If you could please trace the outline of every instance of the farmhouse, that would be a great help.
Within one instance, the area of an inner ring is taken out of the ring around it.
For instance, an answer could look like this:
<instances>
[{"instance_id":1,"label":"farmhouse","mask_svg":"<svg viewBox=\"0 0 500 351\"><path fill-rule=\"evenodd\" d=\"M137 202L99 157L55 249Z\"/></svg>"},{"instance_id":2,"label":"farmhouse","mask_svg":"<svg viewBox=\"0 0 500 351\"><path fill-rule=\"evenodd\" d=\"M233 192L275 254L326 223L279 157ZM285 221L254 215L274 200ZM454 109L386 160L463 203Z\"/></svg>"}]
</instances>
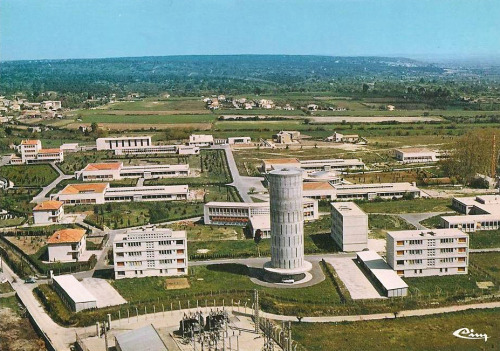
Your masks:
<instances>
[{"instance_id":1,"label":"farmhouse","mask_svg":"<svg viewBox=\"0 0 500 351\"><path fill-rule=\"evenodd\" d=\"M120 162L115 162L113 163L93 163L89 164L82 170L75 173L76 179L87 181L104 181L119 180L125 178L144 178L148 179L155 178L166 178L184 176L184 177L189 176L189 164L171 165L152 165L130 166L125 166Z\"/></svg>"},{"instance_id":2,"label":"farmhouse","mask_svg":"<svg viewBox=\"0 0 500 351\"><path fill-rule=\"evenodd\" d=\"M52 200L48 200L50 201L45 201L35 206L33 209L34 224L42 224L59 223L64 215L64 211L63 202Z\"/></svg>"},{"instance_id":3,"label":"farmhouse","mask_svg":"<svg viewBox=\"0 0 500 351\"><path fill-rule=\"evenodd\" d=\"M339 133L335 131L333 135L326 138L325 141L339 143L366 143L366 139L359 137L359 135L355 134L348 135Z\"/></svg>"},{"instance_id":4,"label":"farmhouse","mask_svg":"<svg viewBox=\"0 0 500 351\"><path fill-rule=\"evenodd\" d=\"M54 262L60 261L61 262L65 262L78 261L85 252L86 250L86 231L83 229L64 229L56 231L47 241L49 261Z\"/></svg>"},{"instance_id":5,"label":"farmhouse","mask_svg":"<svg viewBox=\"0 0 500 351\"><path fill-rule=\"evenodd\" d=\"M117 235L113 243L114 265L115 279L158 276L176 276L188 274L188 266L187 239L185 231L173 231L170 229L162 229L154 227L145 228L130 230L123 234Z\"/></svg>"},{"instance_id":6,"label":"farmhouse","mask_svg":"<svg viewBox=\"0 0 500 351\"><path fill-rule=\"evenodd\" d=\"M468 270L469 256L469 239L467 234L457 229L434 229L432 230L411 230L388 232L386 245L387 247L387 262L400 276L411 277L443 275L467 274Z\"/></svg>"},{"instance_id":7,"label":"farmhouse","mask_svg":"<svg viewBox=\"0 0 500 351\"><path fill-rule=\"evenodd\" d=\"M300 139L300 132L298 131L280 131L280 132L274 135L273 136L273 140L278 143L281 144L286 144L297 143Z\"/></svg>"}]
</instances>

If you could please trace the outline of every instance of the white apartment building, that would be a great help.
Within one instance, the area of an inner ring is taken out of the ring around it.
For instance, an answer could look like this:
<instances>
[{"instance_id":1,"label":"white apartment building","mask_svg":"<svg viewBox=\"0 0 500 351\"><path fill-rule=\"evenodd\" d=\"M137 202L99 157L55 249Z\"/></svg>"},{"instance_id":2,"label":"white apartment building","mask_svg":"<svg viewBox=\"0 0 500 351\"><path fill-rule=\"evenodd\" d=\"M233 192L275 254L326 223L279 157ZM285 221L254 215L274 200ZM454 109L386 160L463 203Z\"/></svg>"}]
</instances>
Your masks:
<instances>
[{"instance_id":1,"label":"white apartment building","mask_svg":"<svg viewBox=\"0 0 500 351\"><path fill-rule=\"evenodd\" d=\"M56 231L47 241L49 261L54 262L67 262L78 261L85 252L86 250L86 231L83 229L64 229Z\"/></svg>"},{"instance_id":2,"label":"white apartment building","mask_svg":"<svg viewBox=\"0 0 500 351\"><path fill-rule=\"evenodd\" d=\"M396 159L405 163L419 163L436 162L438 153L434 151L430 150L426 148L405 148L403 149L395 149L395 153Z\"/></svg>"},{"instance_id":3,"label":"white apartment building","mask_svg":"<svg viewBox=\"0 0 500 351\"><path fill-rule=\"evenodd\" d=\"M64 209L63 202L59 201L49 200L50 201L45 201L35 206L33 209L34 224L44 224L59 223L62 219L64 215Z\"/></svg>"},{"instance_id":4,"label":"white apartment building","mask_svg":"<svg viewBox=\"0 0 500 351\"><path fill-rule=\"evenodd\" d=\"M253 235L259 228L263 233L263 238L270 236L270 206L269 202L252 203L236 202L209 202L204 205L204 223L208 225L232 225L245 226L249 225ZM316 200L303 198L304 221L311 221L319 218L318 203Z\"/></svg>"},{"instance_id":5,"label":"white apartment building","mask_svg":"<svg viewBox=\"0 0 500 351\"><path fill-rule=\"evenodd\" d=\"M151 165L129 166L125 166L120 162L114 162L112 163L93 163L89 164L82 170L75 173L75 178L84 181L107 181L118 180L126 178L143 178L147 179L158 178L185 177L189 176L189 164L171 165Z\"/></svg>"},{"instance_id":6,"label":"white apartment building","mask_svg":"<svg viewBox=\"0 0 500 351\"><path fill-rule=\"evenodd\" d=\"M199 134L201 135L193 134L189 136L189 141L188 145L193 146L199 147L208 146L214 145L214 139L212 135L207 135Z\"/></svg>"},{"instance_id":7,"label":"white apartment building","mask_svg":"<svg viewBox=\"0 0 500 351\"><path fill-rule=\"evenodd\" d=\"M293 167L302 169L309 173L319 171L330 171L330 170L342 172L349 170L353 171L358 170L362 170L365 168L365 164L359 159L337 159L315 160L299 160L295 158L282 158L280 159L264 159L262 165L262 170L265 172L269 172L273 170L280 170L278 169Z\"/></svg>"},{"instance_id":8,"label":"white apartment building","mask_svg":"<svg viewBox=\"0 0 500 351\"><path fill-rule=\"evenodd\" d=\"M188 185L158 186L119 187L110 187L108 183L88 183L84 184L70 184L58 193L50 197L54 199L61 201L65 204L103 204L108 202L155 201L162 201L185 200L190 198Z\"/></svg>"},{"instance_id":9,"label":"white apartment building","mask_svg":"<svg viewBox=\"0 0 500 351\"><path fill-rule=\"evenodd\" d=\"M123 234L116 235L113 245L114 265L115 279L144 277L157 276L176 276L188 274L188 264L187 239L185 231L173 231L170 229L162 229L154 227L130 230Z\"/></svg>"},{"instance_id":10,"label":"white apartment building","mask_svg":"<svg viewBox=\"0 0 500 351\"><path fill-rule=\"evenodd\" d=\"M362 211L354 202L342 202L340 203L331 203L331 217L332 221L331 232L331 236L337 245L344 251L361 251L368 248L368 215Z\"/></svg>"},{"instance_id":11,"label":"white apartment building","mask_svg":"<svg viewBox=\"0 0 500 351\"><path fill-rule=\"evenodd\" d=\"M151 136L145 136L129 137L123 136L125 137L110 137L100 138L96 139L96 144L97 150L117 150L127 148L147 147L152 145Z\"/></svg>"},{"instance_id":12,"label":"white apartment building","mask_svg":"<svg viewBox=\"0 0 500 351\"><path fill-rule=\"evenodd\" d=\"M59 162L63 162L64 158L63 151L58 148L43 149L42 144L40 140L23 140L19 146L17 147L18 151L21 155L21 161L16 157L11 158L11 163L16 164L21 164L19 163L27 164L40 163Z\"/></svg>"},{"instance_id":13,"label":"white apartment building","mask_svg":"<svg viewBox=\"0 0 500 351\"><path fill-rule=\"evenodd\" d=\"M473 197L453 198L451 206L464 215L446 216L441 216L442 227L459 229L465 232L474 232L478 230L495 230L500 229L500 195L478 195L480 196Z\"/></svg>"},{"instance_id":14,"label":"white apartment building","mask_svg":"<svg viewBox=\"0 0 500 351\"><path fill-rule=\"evenodd\" d=\"M467 274L469 262L469 238L467 234L457 229L434 229L430 230L411 230L388 232L386 245L387 253L387 262L390 266L398 275L406 277L432 276L462 274Z\"/></svg>"}]
</instances>

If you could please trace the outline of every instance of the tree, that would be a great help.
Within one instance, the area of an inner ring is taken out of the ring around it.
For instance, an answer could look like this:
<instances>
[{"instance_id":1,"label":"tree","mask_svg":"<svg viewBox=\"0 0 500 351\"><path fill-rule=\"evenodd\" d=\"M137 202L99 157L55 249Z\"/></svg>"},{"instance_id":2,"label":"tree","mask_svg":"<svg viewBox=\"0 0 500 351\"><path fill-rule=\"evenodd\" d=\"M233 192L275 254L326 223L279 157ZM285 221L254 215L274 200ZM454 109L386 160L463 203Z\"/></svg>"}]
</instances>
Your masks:
<instances>
[{"instance_id":1,"label":"tree","mask_svg":"<svg viewBox=\"0 0 500 351\"><path fill-rule=\"evenodd\" d=\"M258 253L259 258L260 256L260 252L259 243L261 242L262 238L262 231L259 229L257 229L254 236L254 241L256 245Z\"/></svg>"}]
</instances>

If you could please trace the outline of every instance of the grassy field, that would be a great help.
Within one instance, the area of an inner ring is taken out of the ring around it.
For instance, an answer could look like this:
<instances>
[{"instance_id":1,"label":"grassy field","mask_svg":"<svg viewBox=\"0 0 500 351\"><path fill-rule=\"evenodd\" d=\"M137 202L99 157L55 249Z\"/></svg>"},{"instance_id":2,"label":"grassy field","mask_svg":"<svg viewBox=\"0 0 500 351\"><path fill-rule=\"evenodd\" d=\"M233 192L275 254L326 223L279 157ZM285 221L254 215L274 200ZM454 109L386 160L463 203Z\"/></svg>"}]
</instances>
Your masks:
<instances>
[{"instance_id":1,"label":"grassy field","mask_svg":"<svg viewBox=\"0 0 500 351\"><path fill-rule=\"evenodd\" d=\"M493 230L489 231L477 231L473 233L469 233L470 243L470 248L476 249L483 248L500 248L500 230Z\"/></svg>"},{"instance_id":2,"label":"grassy field","mask_svg":"<svg viewBox=\"0 0 500 351\"><path fill-rule=\"evenodd\" d=\"M6 282L7 283L0 283L0 294L7 293L14 291L11 286L10 283Z\"/></svg>"},{"instance_id":3,"label":"grassy field","mask_svg":"<svg viewBox=\"0 0 500 351\"><path fill-rule=\"evenodd\" d=\"M417 170L411 171L402 171L386 172L376 173L354 174L345 176L345 179L353 183L359 184L370 183L380 183L403 182L416 182L418 179L419 171Z\"/></svg>"},{"instance_id":4,"label":"grassy field","mask_svg":"<svg viewBox=\"0 0 500 351\"><path fill-rule=\"evenodd\" d=\"M489 252L487 253L475 253L470 255L470 260L471 264L478 266L482 270L498 281L497 285L500 284L500 252Z\"/></svg>"},{"instance_id":5,"label":"grassy field","mask_svg":"<svg viewBox=\"0 0 500 351\"><path fill-rule=\"evenodd\" d=\"M398 216L394 215L373 214L369 214L368 222L369 224L369 229L371 230L370 237L380 239L385 239L387 231L392 230L408 230L415 229L415 227Z\"/></svg>"},{"instance_id":6,"label":"grassy field","mask_svg":"<svg viewBox=\"0 0 500 351\"><path fill-rule=\"evenodd\" d=\"M57 178L58 174L49 164L39 164L37 165L8 165L0 167L0 176L8 179L13 182L16 187L42 187L48 185Z\"/></svg>"},{"instance_id":7,"label":"grassy field","mask_svg":"<svg viewBox=\"0 0 500 351\"><path fill-rule=\"evenodd\" d=\"M25 218L21 217L13 217L15 218L7 219L0 219L0 227L9 227L21 225L25 220Z\"/></svg>"},{"instance_id":8,"label":"grassy field","mask_svg":"<svg viewBox=\"0 0 500 351\"><path fill-rule=\"evenodd\" d=\"M0 190L0 208L3 209L12 211L15 213L19 214L19 216L31 214L34 204L29 203L33 197L42 190L37 188L33 189L19 188L14 188L16 189Z\"/></svg>"},{"instance_id":9,"label":"grassy field","mask_svg":"<svg viewBox=\"0 0 500 351\"><path fill-rule=\"evenodd\" d=\"M451 209L451 203L450 199L442 198L418 198L420 199L406 200L393 200L383 201L359 202L358 204L366 213L389 213L391 214L406 213L441 212L449 212Z\"/></svg>"},{"instance_id":10,"label":"grassy field","mask_svg":"<svg viewBox=\"0 0 500 351\"><path fill-rule=\"evenodd\" d=\"M229 240L233 240L244 239L243 227L233 226L223 226L205 225L200 223L196 223L189 221L184 221L177 223L172 224L165 226L173 230L185 230L189 241L210 241Z\"/></svg>"},{"instance_id":11,"label":"grassy field","mask_svg":"<svg viewBox=\"0 0 500 351\"><path fill-rule=\"evenodd\" d=\"M401 318L386 320L345 323L293 323L293 339L311 351L335 350L356 351L364 350L379 351L393 350L410 351L436 350L443 351L447 350L452 351L500 350L500 346L498 342L500 326L500 309L478 310L443 314L432 316ZM466 340L455 337L451 334L456 330L467 326L479 333L485 333L491 337L486 343L482 340Z\"/></svg>"}]
</instances>

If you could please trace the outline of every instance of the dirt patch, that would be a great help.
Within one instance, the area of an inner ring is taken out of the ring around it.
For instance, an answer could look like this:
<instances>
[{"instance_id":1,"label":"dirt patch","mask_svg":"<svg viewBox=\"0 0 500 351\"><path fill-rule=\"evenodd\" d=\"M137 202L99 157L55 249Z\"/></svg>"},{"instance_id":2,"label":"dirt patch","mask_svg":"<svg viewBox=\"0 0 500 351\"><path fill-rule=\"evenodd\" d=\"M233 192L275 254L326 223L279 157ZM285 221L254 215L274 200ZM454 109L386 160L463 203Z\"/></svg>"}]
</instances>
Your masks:
<instances>
[{"instance_id":1,"label":"dirt patch","mask_svg":"<svg viewBox=\"0 0 500 351\"><path fill-rule=\"evenodd\" d=\"M25 253L29 255L37 253L40 248L46 245L46 243L48 236L20 236L18 237L7 237L8 240L19 248Z\"/></svg>"},{"instance_id":2,"label":"dirt patch","mask_svg":"<svg viewBox=\"0 0 500 351\"><path fill-rule=\"evenodd\" d=\"M189 282L187 278L169 278L171 279L166 279L165 284L165 289L168 290L176 290L189 288L190 286Z\"/></svg>"},{"instance_id":3,"label":"dirt patch","mask_svg":"<svg viewBox=\"0 0 500 351\"><path fill-rule=\"evenodd\" d=\"M0 350L9 351L46 351L44 343L36 334L29 322L27 318L22 318L14 311L10 308L6 307L0 307L0 333Z\"/></svg>"}]
</instances>

